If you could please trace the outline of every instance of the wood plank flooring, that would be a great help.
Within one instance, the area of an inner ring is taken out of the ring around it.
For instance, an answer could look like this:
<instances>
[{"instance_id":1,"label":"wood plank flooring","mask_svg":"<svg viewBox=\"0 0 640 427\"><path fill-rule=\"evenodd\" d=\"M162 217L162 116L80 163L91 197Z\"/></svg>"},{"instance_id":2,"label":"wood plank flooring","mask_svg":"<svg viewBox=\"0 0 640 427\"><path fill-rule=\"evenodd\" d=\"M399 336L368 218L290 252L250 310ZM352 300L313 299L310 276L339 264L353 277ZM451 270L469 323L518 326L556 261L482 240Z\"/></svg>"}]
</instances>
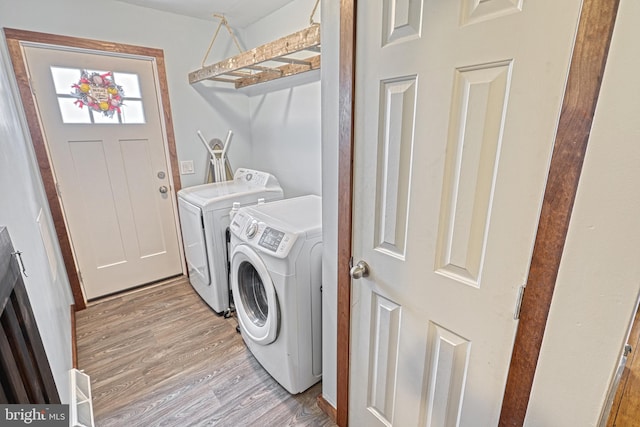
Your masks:
<instances>
[{"instance_id":1,"label":"wood plank flooring","mask_svg":"<svg viewBox=\"0 0 640 427\"><path fill-rule=\"evenodd\" d=\"M640 356L637 354L640 353L640 310L635 317L629 337L628 342L632 347L632 351L628 356L626 365L624 369L608 419L607 427L632 427L640 425Z\"/></svg>"},{"instance_id":2,"label":"wood plank flooring","mask_svg":"<svg viewBox=\"0 0 640 427\"><path fill-rule=\"evenodd\" d=\"M91 305L85 310L78 312L76 321L79 369L84 370L91 378L96 426L138 427L163 426L275 426L336 426L317 406L316 399L321 391L321 382L303 393L293 396L272 379L251 354L236 331L237 321L216 316L193 290L186 278L181 277L157 286L135 291Z\"/></svg>"}]
</instances>

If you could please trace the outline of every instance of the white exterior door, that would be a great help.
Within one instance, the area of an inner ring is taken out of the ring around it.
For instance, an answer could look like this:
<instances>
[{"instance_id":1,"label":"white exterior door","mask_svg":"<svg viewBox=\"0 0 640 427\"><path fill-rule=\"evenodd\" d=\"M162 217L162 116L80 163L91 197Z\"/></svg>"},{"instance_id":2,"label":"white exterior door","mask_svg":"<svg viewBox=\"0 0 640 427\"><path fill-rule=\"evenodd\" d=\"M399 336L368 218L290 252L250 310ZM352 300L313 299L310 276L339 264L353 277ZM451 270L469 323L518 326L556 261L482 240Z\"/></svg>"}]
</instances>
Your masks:
<instances>
[{"instance_id":1,"label":"white exterior door","mask_svg":"<svg viewBox=\"0 0 640 427\"><path fill-rule=\"evenodd\" d=\"M353 255L355 263L362 260L369 264L370 276L352 281L352 313L349 415L351 426L497 426L517 324L513 317L520 286L525 283L581 4L581 0L428 0L367 0L358 2L356 74Z\"/></svg>"},{"instance_id":2,"label":"white exterior door","mask_svg":"<svg viewBox=\"0 0 640 427\"><path fill-rule=\"evenodd\" d=\"M171 191L170 172L168 164L153 60L26 46L24 50L32 87L44 133L77 263L87 299L95 298L181 273L182 268L175 214L175 201ZM91 81L84 87L80 81L83 70L89 76L111 74L113 85ZM100 104L95 111L87 104L89 99L107 97L110 89L121 99L111 99L113 105ZM81 109L77 98L70 94L85 91L93 98L85 98ZM116 94L114 85L120 86L123 93Z\"/></svg>"}]
</instances>

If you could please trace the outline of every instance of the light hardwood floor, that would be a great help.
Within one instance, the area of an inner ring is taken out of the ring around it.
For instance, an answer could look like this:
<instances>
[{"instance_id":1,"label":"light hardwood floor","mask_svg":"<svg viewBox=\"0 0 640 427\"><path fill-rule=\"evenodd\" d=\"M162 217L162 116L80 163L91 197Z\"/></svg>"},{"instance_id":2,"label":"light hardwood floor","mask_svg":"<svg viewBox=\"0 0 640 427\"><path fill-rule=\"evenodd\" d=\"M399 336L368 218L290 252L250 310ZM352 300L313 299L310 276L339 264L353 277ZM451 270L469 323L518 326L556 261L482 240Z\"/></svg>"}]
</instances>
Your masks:
<instances>
[{"instance_id":1,"label":"light hardwood floor","mask_svg":"<svg viewBox=\"0 0 640 427\"><path fill-rule=\"evenodd\" d=\"M140 427L165 426L278 426L336 426L315 404L322 385L318 383L304 393L293 396L272 379L251 354L236 331L236 319L225 319L214 314L192 289L186 278L181 277L160 285L135 291L91 305L87 309L77 313L76 326L78 353L78 367L90 375L91 379L96 426Z\"/></svg>"},{"instance_id":2,"label":"light hardwood floor","mask_svg":"<svg viewBox=\"0 0 640 427\"><path fill-rule=\"evenodd\" d=\"M640 426L640 356L637 355L640 353L640 311L635 316L628 342L632 346L632 351L628 356L627 362L608 418L607 427L635 427Z\"/></svg>"}]
</instances>

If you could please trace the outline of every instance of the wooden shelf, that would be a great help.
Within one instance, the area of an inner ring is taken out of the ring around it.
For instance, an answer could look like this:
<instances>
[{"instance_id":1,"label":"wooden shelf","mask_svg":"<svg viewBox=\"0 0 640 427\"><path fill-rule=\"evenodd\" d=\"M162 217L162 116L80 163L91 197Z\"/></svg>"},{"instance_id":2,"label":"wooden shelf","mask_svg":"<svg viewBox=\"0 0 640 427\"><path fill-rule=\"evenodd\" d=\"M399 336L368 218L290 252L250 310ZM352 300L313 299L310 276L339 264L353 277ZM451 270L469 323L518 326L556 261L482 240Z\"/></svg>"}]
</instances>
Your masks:
<instances>
[{"instance_id":1,"label":"wooden shelf","mask_svg":"<svg viewBox=\"0 0 640 427\"><path fill-rule=\"evenodd\" d=\"M189 83L193 84L205 80L219 81L234 84L236 88L240 88L313 70L319 69L321 64L320 45L320 24L315 24L307 28L224 60L189 73ZM305 52L310 52L309 56L304 56ZM280 63L284 65L270 65L274 63Z\"/></svg>"}]
</instances>

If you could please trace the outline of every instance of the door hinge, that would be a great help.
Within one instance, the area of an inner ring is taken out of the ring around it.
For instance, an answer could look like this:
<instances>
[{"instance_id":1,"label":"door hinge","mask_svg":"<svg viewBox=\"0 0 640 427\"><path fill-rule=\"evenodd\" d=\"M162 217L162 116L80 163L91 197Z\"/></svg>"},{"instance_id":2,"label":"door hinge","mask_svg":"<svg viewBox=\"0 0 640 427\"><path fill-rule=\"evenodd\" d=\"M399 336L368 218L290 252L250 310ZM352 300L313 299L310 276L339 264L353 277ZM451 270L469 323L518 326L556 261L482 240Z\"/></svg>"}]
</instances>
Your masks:
<instances>
[{"instance_id":1,"label":"door hinge","mask_svg":"<svg viewBox=\"0 0 640 427\"><path fill-rule=\"evenodd\" d=\"M514 312L514 320L518 320L520 316L520 312L523 298L526 287L526 285L522 285L519 289L518 294L516 301L516 304Z\"/></svg>"},{"instance_id":2,"label":"door hinge","mask_svg":"<svg viewBox=\"0 0 640 427\"><path fill-rule=\"evenodd\" d=\"M28 277L22 258L22 252L17 250L13 252L11 252L11 255L15 255L17 261L20 269L25 277Z\"/></svg>"},{"instance_id":3,"label":"door hinge","mask_svg":"<svg viewBox=\"0 0 640 427\"><path fill-rule=\"evenodd\" d=\"M57 194L60 199L62 197L61 194L60 184L57 181L55 184Z\"/></svg>"},{"instance_id":4,"label":"door hinge","mask_svg":"<svg viewBox=\"0 0 640 427\"><path fill-rule=\"evenodd\" d=\"M78 270L78 277L81 284L84 285L84 283L82 275L80 270Z\"/></svg>"},{"instance_id":5,"label":"door hinge","mask_svg":"<svg viewBox=\"0 0 640 427\"><path fill-rule=\"evenodd\" d=\"M35 97L36 93L35 88L33 84L32 78L30 77L28 77L29 83L29 87L33 97L34 95Z\"/></svg>"}]
</instances>

